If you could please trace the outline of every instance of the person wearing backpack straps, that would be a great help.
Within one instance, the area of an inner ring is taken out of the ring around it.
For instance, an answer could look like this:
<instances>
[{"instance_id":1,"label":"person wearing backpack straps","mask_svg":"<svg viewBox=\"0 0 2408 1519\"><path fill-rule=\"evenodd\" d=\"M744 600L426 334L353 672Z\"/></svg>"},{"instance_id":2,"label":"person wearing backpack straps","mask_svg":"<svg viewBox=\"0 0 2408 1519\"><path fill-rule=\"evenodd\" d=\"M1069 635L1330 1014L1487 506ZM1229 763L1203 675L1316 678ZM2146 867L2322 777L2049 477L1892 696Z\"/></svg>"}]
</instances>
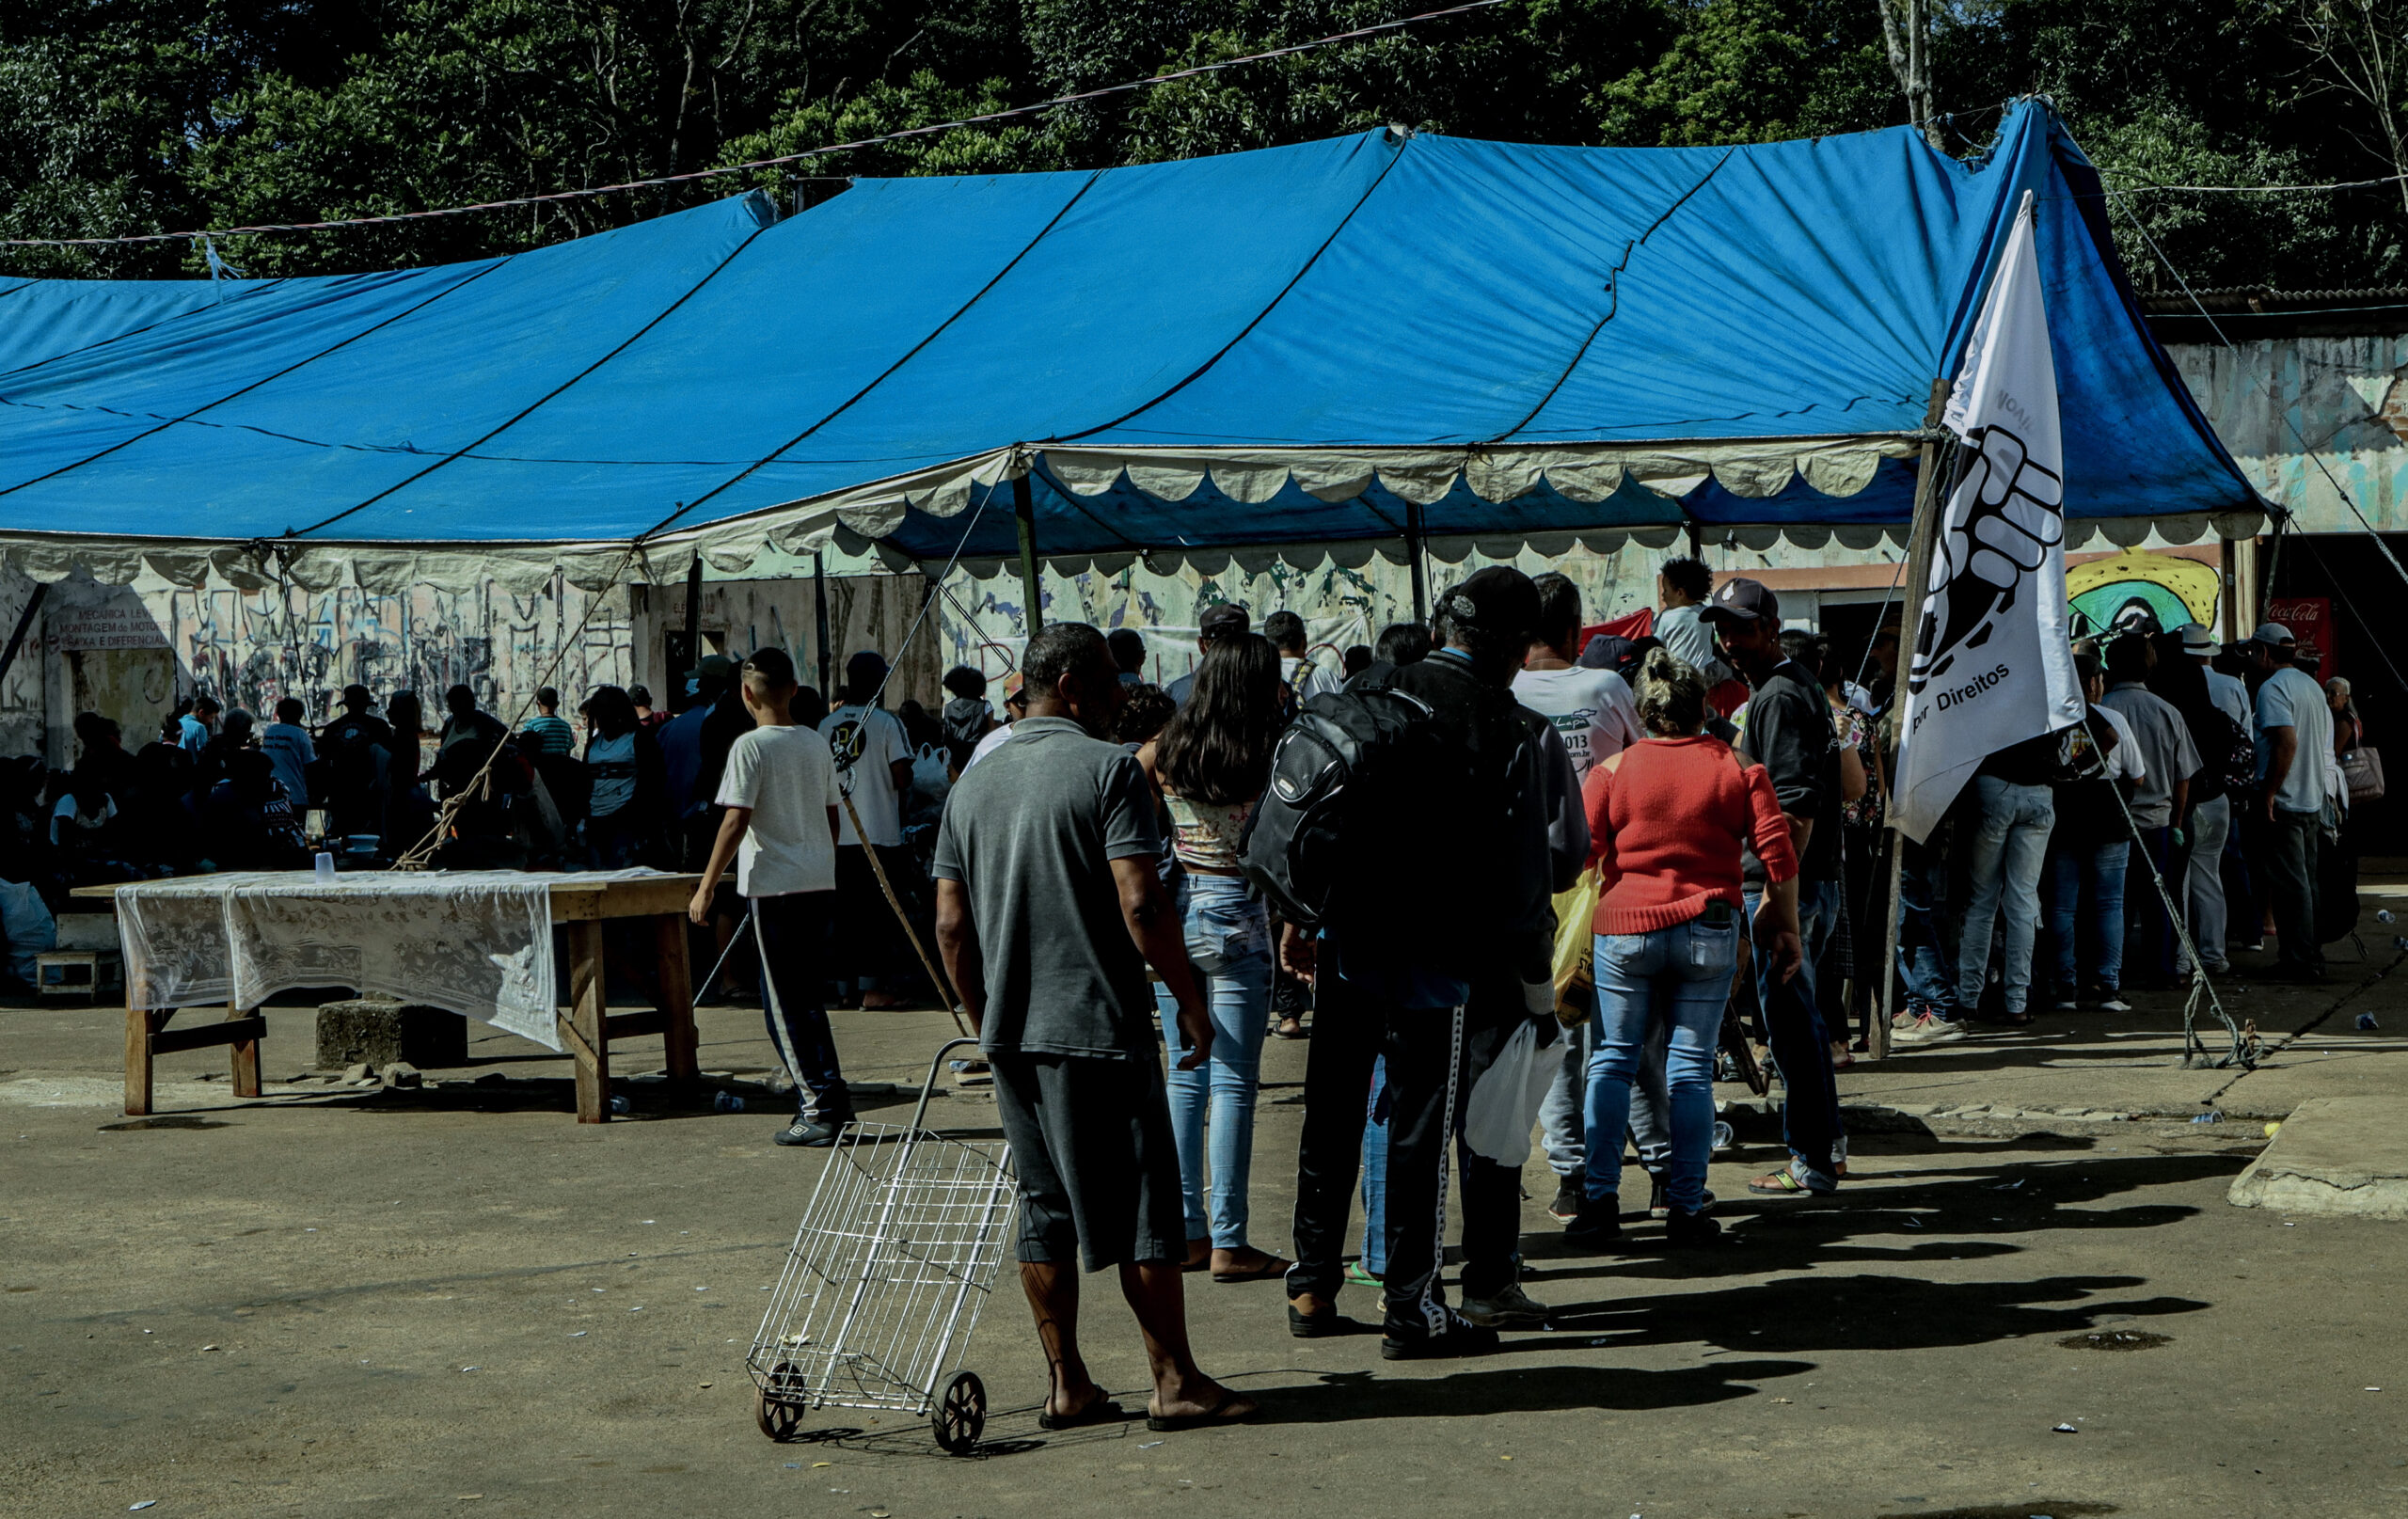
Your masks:
<instances>
[{"instance_id":1,"label":"person wearing backpack straps","mask_svg":"<svg viewBox=\"0 0 2408 1519\"><path fill-rule=\"evenodd\" d=\"M1438 599L1447 645L1402 671L1376 664L1343 692L1316 698L1282 742L1246 847L1247 873L1284 907L1283 958L1337 995L1359 1073L1315 1055L1321 1091L1354 1094L1307 1116L1309 1143L1300 1151L1294 1268L1288 1275L1290 1332L1307 1338L1349 1332L1337 1305L1361 1108L1373 1054L1384 1058L1391 1107L1386 1179L1387 1252L1381 1354L1386 1360L1450 1357L1495 1351L1497 1326L1536 1324L1547 1312L1518 1286L1519 1175L1494 1161L1466 1156L1461 1312L1448 1305L1438 1280L1444 1247L1448 1171L1466 1094L1524 1020L1552 1017L1553 894L1573 885L1588 855L1588 831L1563 747L1552 725L1513 700L1510 684L1538 626L1538 593L1520 571L1497 566L1478 572ZM1299 893L1298 871L1314 865L1283 845L1321 829L1341 861L1334 878ZM1350 733L1365 736L1348 751L1362 766L1333 789L1314 790L1331 742ZM1319 821L1292 810L1318 799L1330 809ZM1335 1143L1352 1124L1354 1145ZM1317 942L1298 924L1319 924Z\"/></svg>"}]
</instances>

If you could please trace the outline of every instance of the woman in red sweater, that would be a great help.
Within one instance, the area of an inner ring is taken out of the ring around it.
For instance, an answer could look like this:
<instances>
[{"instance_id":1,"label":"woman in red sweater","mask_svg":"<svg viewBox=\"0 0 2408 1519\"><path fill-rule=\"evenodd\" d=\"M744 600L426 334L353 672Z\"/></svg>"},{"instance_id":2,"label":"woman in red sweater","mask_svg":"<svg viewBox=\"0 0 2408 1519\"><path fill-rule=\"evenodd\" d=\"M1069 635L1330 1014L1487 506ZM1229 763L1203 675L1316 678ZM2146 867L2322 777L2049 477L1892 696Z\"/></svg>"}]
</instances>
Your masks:
<instances>
[{"instance_id":1,"label":"woman in red sweater","mask_svg":"<svg viewBox=\"0 0 2408 1519\"><path fill-rule=\"evenodd\" d=\"M1566 1232L1570 1242L1599 1248L1619 1238L1619 1185L1632 1081L1650 1031L1659 1019L1670 1025L1667 1073L1671 1135L1666 1179L1669 1243L1690 1244L1713 1240L1719 1226L1702 1210L1713 1121L1711 1080L1721 1016L1739 959L1743 847L1753 844L1771 884L1755 921L1756 937L1784 979L1796 972L1800 955L1796 896L1797 857L1772 786L1762 767L1744 765L1723 741L1700 734L1707 710L1704 681L1695 669L1658 648L1648 655L1636 682L1639 713L1651 736L1593 767L1583 787L1601 893L1593 925L1597 1002L1586 1083L1587 1173L1581 1208Z\"/></svg>"}]
</instances>

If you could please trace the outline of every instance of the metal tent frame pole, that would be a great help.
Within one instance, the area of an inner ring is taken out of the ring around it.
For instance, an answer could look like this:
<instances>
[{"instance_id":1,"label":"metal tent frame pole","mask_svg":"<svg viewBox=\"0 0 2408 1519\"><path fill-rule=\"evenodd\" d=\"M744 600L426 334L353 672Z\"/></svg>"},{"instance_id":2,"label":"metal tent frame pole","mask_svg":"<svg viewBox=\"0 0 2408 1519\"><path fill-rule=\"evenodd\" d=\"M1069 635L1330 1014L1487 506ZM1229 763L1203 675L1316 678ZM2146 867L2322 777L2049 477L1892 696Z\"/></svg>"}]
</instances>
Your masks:
<instances>
[{"instance_id":1,"label":"metal tent frame pole","mask_svg":"<svg viewBox=\"0 0 2408 1519\"><path fill-rule=\"evenodd\" d=\"M1016 519L1021 578L1025 605L1024 621L1026 635L1032 639L1043 628L1041 580L1030 475L1024 471L1013 480L1014 514Z\"/></svg>"}]
</instances>

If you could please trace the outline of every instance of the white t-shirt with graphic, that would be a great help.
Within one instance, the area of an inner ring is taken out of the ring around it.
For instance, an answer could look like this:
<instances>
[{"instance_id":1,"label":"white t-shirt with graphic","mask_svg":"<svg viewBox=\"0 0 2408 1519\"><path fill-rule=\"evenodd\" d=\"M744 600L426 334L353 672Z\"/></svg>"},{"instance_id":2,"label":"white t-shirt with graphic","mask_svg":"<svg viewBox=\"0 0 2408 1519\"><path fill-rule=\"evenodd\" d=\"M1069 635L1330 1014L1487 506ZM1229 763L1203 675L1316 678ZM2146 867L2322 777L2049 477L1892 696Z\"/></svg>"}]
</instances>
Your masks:
<instances>
[{"instance_id":1,"label":"white t-shirt with graphic","mask_svg":"<svg viewBox=\"0 0 2408 1519\"><path fill-rule=\"evenodd\" d=\"M1614 672L1576 667L1560 670L1538 671L1525 670L1514 676L1512 689L1521 704L1548 719L1563 740L1576 778L1584 781L1592 766L1639 741L1644 736L1631 690L1623 677Z\"/></svg>"},{"instance_id":2,"label":"white t-shirt with graphic","mask_svg":"<svg viewBox=\"0 0 2408 1519\"><path fill-rule=\"evenodd\" d=\"M738 736L731 747L715 804L752 809L752 817L737 856L738 894L752 897L835 890L834 842L829 831L827 809L842 805L830 743L813 729L786 725L758 727Z\"/></svg>"},{"instance_id":3,"label":"white t-shirt with graphic","mask_svg":"<svg viewBox=\"0 0 2408 1519\"><path fill-rule=\"evenodd\" d=\"M836 708L821 722L818 731L829 742L843 789L858 812L869 845L896 847L903 843L899 801L893 781L892 762L913 758L907 734L898 717L883 709L855 704ZM862 844L853 828L851 817L840 811L840 845Z\"/></svg>"}]
</instances>

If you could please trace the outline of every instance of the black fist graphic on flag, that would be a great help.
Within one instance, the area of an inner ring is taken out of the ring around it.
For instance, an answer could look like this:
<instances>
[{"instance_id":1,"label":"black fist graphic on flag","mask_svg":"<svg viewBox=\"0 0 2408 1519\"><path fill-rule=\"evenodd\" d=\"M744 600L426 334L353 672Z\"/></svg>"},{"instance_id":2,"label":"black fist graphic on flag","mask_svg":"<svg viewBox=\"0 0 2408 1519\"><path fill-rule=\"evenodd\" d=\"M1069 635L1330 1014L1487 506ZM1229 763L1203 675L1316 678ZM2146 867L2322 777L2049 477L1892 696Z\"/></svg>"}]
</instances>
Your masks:
<instances>
[{"instance_id":1,"label":"black fist graphic on flag","mask_svg":"<svg viewBox=\"0 0 2408 1519\"><path fill-rule=\"evenodd\" d=\"M1993 424L1977 430L1957 448L1956 488L1933 558L1928 599L1909 672L1909 689L1920 694L1929 682L1946 677L1960 650L1982 648L2002 616L2014 607L2022 582L2044 564L2047 553L2063 540L2063 482L2058 474L2030 460L2022 437ZM1959 519L1957 502L1971 497Z\"/></svg>"}]
</instances>

